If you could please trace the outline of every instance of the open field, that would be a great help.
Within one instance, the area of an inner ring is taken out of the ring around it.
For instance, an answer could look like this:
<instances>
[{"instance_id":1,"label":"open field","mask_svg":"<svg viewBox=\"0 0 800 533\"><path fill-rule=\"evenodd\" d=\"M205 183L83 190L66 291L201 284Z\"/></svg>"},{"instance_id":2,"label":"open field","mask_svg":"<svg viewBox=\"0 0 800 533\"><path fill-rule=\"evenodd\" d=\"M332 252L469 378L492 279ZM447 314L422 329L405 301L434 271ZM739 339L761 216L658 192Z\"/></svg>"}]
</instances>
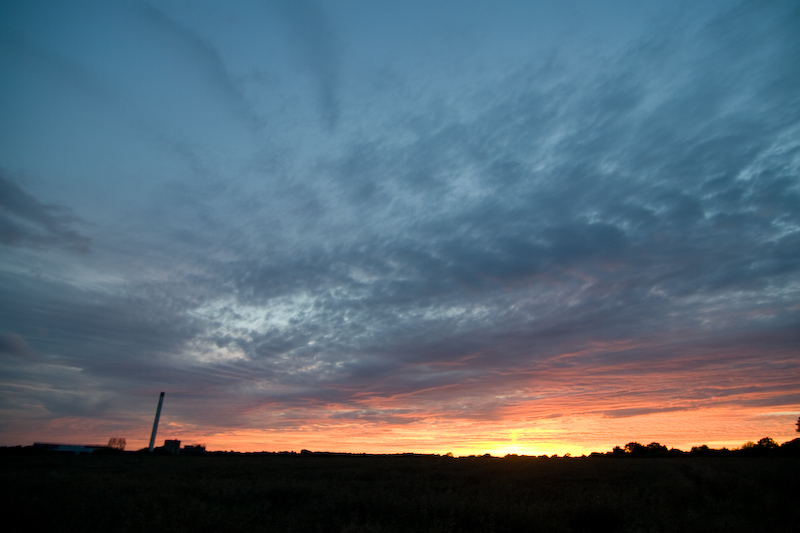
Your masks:
<instances>
[{"instance_id":1,"label":"open field","mask_svg":"<svg viewBox=\"0 0 800 533\"><path fill-rule=\"evenodd\" d=\"M455 458L434 456L248 455L166 456L134 454L73 456L45 454L37 455L0 456L0 478L7 531L286 531L298 532L527 531L567 532L572 531L710 532L795 531L800 518L800 459L788 457L571 458L489 457Z\"/></svg>"}]
</instances>

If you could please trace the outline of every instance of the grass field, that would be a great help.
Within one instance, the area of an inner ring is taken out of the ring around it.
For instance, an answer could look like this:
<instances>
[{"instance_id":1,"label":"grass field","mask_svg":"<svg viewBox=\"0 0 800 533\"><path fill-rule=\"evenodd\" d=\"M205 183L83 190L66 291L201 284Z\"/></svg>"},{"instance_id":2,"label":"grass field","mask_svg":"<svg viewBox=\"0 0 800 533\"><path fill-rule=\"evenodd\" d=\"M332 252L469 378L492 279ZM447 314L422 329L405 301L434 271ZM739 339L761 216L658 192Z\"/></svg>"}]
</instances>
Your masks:
<instances>
[{"instance_id":1,"label":"grass field","mask_svg":"<svg viewBox=\"0 0 800 533\"><path fill-rule=\"evenodd\" d=\"M246 455L166 456L136 454L71 456L44 454L0 457L0 475L6 519L4 531L256 531L297 532L539 531L718 532L796 531L800 524L800 459L785 457L573 458L489 457L455 458L434 456Z\"/></svg>"}]
</instances>

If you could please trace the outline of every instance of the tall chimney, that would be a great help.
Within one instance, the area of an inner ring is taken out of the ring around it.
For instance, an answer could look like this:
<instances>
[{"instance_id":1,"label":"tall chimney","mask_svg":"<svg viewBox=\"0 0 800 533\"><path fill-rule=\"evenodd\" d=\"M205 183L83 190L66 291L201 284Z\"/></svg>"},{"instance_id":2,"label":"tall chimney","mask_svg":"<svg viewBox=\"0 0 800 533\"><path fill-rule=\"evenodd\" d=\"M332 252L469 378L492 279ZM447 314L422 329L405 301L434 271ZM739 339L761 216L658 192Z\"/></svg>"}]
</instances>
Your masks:
<instances>
[{"instance_id":1,"label":"tall chimney","mask_svg":"<svg viewBox=\"0 0 800 533\"><path fill-rule=\"evenodd\" d=\"M154 446L160 415L163 401L165 393L161 391L156 413L149 446L149 451L152 452L154 448Z\"/></svg>"}]
</instances>

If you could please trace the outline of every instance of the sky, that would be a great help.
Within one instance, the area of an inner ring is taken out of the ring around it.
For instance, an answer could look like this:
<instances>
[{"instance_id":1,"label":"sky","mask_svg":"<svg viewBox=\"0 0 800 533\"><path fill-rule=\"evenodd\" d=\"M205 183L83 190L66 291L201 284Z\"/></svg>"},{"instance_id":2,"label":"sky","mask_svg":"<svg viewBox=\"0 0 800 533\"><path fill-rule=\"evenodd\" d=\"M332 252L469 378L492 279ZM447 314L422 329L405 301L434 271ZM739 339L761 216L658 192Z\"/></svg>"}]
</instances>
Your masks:
<instances>
[{"instance_id":1,"label":"sky","mask_svg":"<svg viewBox=\"0 0 800 533\"><path fill-rule=\"evenodd\" d=\"M105 443L110 437L126 437L128 450L147 446L160 391L166 392L157 442L170 438L216 450L543 454L584 454L635 441L688 449L699 444L733 447L768 436L782 443L793 438L800 407L800 18L797 1L366 1L180 1L0 0L0 445L28 445L34 442Z\"/></svg>"}]
</instances>

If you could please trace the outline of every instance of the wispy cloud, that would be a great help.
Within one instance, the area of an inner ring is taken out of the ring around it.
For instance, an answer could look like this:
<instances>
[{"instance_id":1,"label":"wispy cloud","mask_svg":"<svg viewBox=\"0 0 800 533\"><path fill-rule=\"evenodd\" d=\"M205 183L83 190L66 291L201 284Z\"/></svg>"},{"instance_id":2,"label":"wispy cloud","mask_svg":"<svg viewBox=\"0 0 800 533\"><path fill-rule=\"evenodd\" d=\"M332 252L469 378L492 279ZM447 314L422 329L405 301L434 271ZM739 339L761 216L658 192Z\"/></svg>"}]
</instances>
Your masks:
<instances>
[{"instance_id":1,"label":"wispy cloud","mask_svg":"<svg viewBox=\"0 0 800 533\"><path fill-rule=\"evenodd\" d=\"M285 18L289 35L289 46L299 62L309 73L317 87L318 103L323 124L330 131L336 128L340 113L340 104L338 98L342 42L338 37L324 7L316 0L303 0L297 1L283 0L275 4L280 14Z\"/></svg>"},{"instance_id":2,"label":"wispy cloud","mask_svg":"<svg viewBox=\"0 0 800 533\"><path fill-rule=\"evenodd\" d=\"M216 101L225 102L234 113L252 128L262 121L251 109L239 86L214 45L189 27L172 18L149 2L141 1L134 4L134 11L142 22L156 37L156 41L170 51L169 62L178 68L193 67L199 76L197 87L184 87L186 93L191 93L200 89L211 92L210 96Z\"/></svg>"}]
</instances>

